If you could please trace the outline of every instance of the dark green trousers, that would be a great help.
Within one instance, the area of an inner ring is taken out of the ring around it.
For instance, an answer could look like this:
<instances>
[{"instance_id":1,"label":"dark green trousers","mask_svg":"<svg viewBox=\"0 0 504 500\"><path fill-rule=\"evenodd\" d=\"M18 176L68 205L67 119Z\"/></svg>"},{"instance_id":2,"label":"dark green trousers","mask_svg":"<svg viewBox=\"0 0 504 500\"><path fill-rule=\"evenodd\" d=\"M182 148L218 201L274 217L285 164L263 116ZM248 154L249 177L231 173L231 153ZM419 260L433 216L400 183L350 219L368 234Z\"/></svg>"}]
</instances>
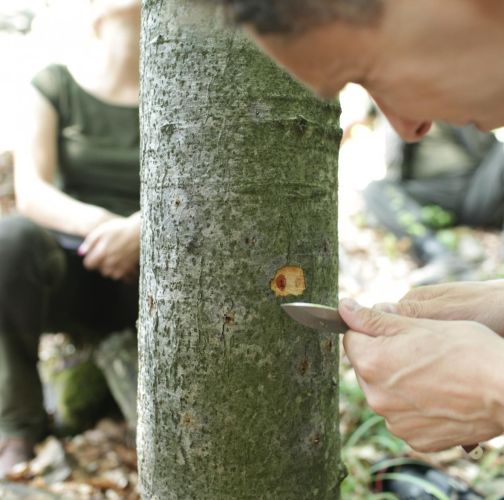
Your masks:
<instances>
[{"instance_id":1,"label":"dark green trousers","mask_svg":"<svg viewBox=\"0 0 504 500\"><path fill-rule=\"evenodd\" d=\"M411 238L416 255L422 262L432 259L431 250L436 254L438 245L435 239L435 231L422 222L422 206L436 204L455 215L455 224L497 228L503 228L504 220L504 146L499 142L494 145L479 166L469 173L431 178L396 181L384 180L372 182L363 192L368 212L382 225L399 237L407 236ZM416 235L409 233L407 229L413 223L422 226L422 234ZM408 225L402 222L407 215Z\"/></svg>"},{"instance_id":2,"label":"dark green trousers","mask_svg":"<svg viewBox=\"0 0 504 500\"><path fill-rule=\"evenodd\" d=\"M39 336L44 332L65 332L91 341L95 341L111 332L135 326L138 312L138 286L104 278L99 273L86 270L75 250L67 250L61 247L53 233L20 216L0 219L0 436L23 436L37 440L47 432L47 417L43 405L42 388L37 369Z\"/></svg>"}]
</instances>

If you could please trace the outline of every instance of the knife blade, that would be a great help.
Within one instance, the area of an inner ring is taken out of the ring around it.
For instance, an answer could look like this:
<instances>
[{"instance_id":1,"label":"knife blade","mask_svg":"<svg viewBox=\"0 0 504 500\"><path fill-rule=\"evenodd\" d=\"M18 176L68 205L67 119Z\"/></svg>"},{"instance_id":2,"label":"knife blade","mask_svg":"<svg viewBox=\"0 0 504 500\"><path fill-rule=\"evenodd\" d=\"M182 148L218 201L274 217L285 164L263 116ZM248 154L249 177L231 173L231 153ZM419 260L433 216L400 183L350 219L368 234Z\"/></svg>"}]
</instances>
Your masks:
<instances>
[{"instance_id":1,"label":"knife blade","mask_svg":"<svg viewBox=\"0 0 504 500\"><path fill-rule=\"evenodd\" d=\"M347 324L342 319L337 308L327 306L319 304L299 302L281 304L282 309L293 319L304 326L320 331L341 333L345 333L349 328Z\"/></svg>"}]
</instances>

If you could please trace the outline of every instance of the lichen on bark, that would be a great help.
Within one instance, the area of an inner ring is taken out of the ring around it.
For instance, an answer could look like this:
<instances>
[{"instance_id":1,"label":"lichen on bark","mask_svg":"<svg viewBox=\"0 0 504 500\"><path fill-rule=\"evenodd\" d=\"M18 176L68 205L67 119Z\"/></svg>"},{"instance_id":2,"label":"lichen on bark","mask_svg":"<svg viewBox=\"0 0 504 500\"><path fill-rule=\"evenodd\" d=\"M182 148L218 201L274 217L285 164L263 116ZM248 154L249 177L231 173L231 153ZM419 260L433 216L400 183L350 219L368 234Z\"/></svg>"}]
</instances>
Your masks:
<instances>
[{"instance_id":1,"label":"lichen on bark","mask_svg":"<svg viewBox=\"0 0 504 500\"><path fill-rule=\"evenodd\" d=\"M338 355L336 335L315 333L293 323L278 307L291 296L279 297L271 288L272 279L280 268L302 268L304 276L304 292L295 299L335 305L337 298L337 158L340 134L338 104L317 101L264 57L239 33L223 29L214 18L191 15L195 5L175 0L144 3L142 45L142 94L141 98L143 236L139 341L140 356L138 449L143 496L167 499L300 498L337 499L340 475L337 395Z\"/></svg>"}]
</instances>

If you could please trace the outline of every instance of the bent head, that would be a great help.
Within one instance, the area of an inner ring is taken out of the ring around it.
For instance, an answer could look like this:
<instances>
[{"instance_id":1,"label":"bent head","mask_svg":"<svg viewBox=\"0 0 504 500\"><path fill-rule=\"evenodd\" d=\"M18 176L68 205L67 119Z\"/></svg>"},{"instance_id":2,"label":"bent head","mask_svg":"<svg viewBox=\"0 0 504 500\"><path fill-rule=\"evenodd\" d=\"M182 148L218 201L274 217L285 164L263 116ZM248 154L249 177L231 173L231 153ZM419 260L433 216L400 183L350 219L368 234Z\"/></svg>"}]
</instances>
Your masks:
<instances>
[{"instance_id":1,"label":"bent head","mask_svg":"<svg viewBox=\"0 0 504 500\"><path fill-rule=\"evenodd\" d=\"M245 0L207 0L207 2L224 4L228 13L243 26L261 48L293 75L319 95L327 98L334 97L347 82L360 83L366 88L401 136L408 141L418 140L429 130L431 121L441 120L461 125L471 123L486 131L504 124L504 66L501 61L504 48L504 2L500 0L421 0Z\"/></svg>"}]
</instances>

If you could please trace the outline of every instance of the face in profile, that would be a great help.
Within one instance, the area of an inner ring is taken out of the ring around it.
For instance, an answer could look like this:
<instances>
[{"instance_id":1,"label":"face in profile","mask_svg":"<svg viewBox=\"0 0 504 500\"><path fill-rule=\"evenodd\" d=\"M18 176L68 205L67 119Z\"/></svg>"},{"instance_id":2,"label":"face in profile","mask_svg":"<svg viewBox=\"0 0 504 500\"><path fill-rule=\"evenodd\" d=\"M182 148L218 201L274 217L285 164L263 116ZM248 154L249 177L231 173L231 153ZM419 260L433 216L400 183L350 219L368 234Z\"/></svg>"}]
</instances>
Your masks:
<instances>
[{"instance_id":1,"label":"face in profile","mask_svg":"<svg viewBox=\"0 0 504 500\"><path fill-rule=\"evenodd\" d=\"M504 66L501 61L504 50L504 3L491 0L442 0L425 0L421 2L398 0L386 0L384 11L379 23L363 26L336 20L309 29L299 34L275 34L261 35L250 28L249 33L265 51L297 78L319 95L327 98L334 97L346 82L360 83L366 88L401 136L408 141L418 140L429 130L431 121L441 120L461 125L471 123L486 131L504 124Z\"/></svg>"}]
</instances>

